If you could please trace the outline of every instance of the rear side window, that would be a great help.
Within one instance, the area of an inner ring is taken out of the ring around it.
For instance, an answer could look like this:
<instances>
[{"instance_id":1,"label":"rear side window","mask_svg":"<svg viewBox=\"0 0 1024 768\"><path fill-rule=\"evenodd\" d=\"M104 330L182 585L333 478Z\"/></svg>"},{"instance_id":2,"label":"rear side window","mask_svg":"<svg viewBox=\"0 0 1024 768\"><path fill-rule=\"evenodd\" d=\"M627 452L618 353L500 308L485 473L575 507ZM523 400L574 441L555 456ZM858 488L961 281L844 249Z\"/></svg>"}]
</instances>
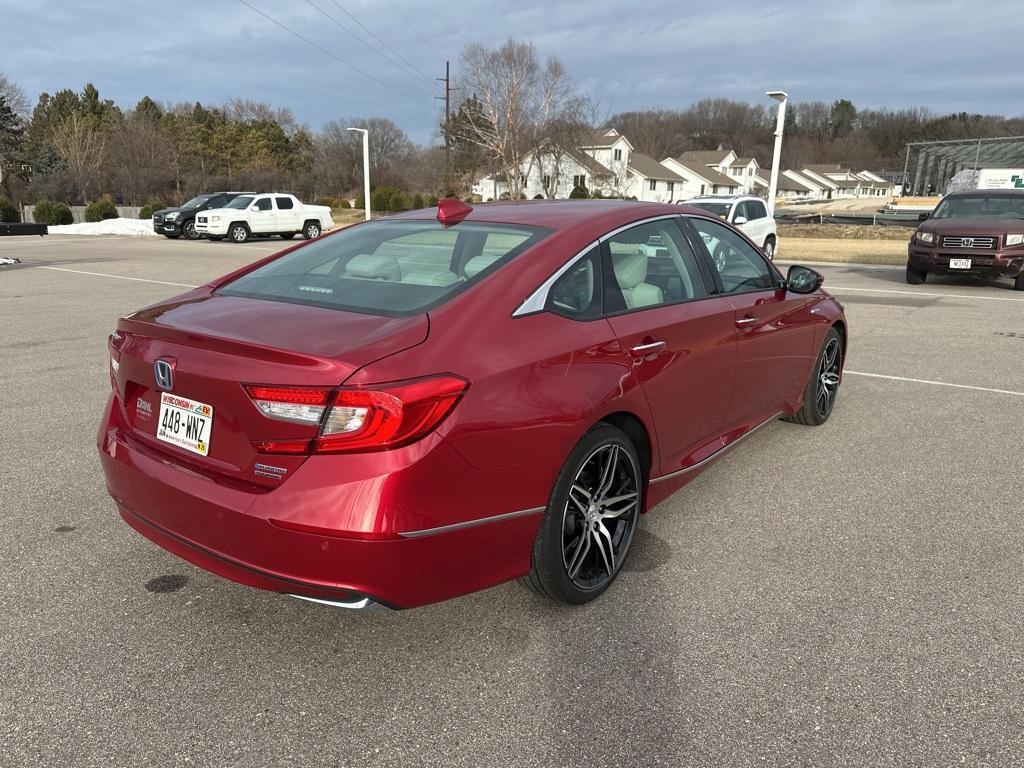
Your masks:
<instances>
[{"instance_id":1,"label":"rear side window","mask_svg":"<svg viewBox=\"0 0 1024 768\"><path fill-rule=\"evenodd\" d=\"M472 222L462 222L445 228L437 221L394 221L380 220L351 228L301 247L244 275L219 289L218 293L393 316L416 314L438 305L499 268L552 232L544 228Z\"/></svg>"},{"instance_id":2,"label":"rear side window","mask_svg":"<svg viewBox=\"0 0 1024 768\"><path fill-rule=\"evenodd\" d=\"M596 245L553 284L548 295L547 310L576 320L589 320L602 317L602 293L600 259L600 248Z\"/></svg>"},{"instance_id":3,"label":"rear side window","mask_svg":"<svg viewBox=\"0 0 1024 768\"><path fill-rule=\"evenodd\" d=\"M278 210L289 210L293 208L293 202L291 198L285 197L276 197L275 199Z\"/></svg>"}]
</instances>

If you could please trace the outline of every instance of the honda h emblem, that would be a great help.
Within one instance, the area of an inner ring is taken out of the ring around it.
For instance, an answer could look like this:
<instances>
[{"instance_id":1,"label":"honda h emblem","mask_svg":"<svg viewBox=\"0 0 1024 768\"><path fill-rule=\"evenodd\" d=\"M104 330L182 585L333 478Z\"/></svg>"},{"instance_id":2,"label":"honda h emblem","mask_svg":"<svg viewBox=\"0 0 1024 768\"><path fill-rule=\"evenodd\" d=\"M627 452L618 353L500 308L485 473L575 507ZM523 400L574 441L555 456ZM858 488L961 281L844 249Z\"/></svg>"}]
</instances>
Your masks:
<instances>
[{"instance_id":1,"label":"honda h emblem","mask_svg":"<svg viewBox=\"0 0 1024 768\"><path fill-rule=\"evenodd\" d=\"M962 239L962 247L973 247L974 243L973 238L966 237Z\"/></svg>"},{"instance_id":2,"label":"honda h emblem","mask_svg":"<svg viewBox=\"0 0 1024 768\"><path fill-rule=\"evenodd\" d=\"M159 389L169 391L173 389L173 369L171 364L165 360L159 359L154 362L154 374L156 383Z\"/></svg>"}]
</instances>

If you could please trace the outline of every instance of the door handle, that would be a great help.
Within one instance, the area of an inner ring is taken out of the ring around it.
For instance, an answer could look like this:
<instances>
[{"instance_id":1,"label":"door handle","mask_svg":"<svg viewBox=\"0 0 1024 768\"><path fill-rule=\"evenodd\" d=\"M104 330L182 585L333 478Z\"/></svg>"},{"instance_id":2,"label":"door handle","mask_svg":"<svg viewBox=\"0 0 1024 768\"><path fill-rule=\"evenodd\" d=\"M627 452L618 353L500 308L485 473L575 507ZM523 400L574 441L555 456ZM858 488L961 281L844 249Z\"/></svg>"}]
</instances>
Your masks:
<instances>
[{"instance_id":1,"label":"door handle","mask_svg":"<svg viewBox=\"0 0 1024 768\"><path fill-rule=\"evenodd\" d=\"M654 341L632 347L630 351L633 355L642 356L667 350L667 345L665 341Z\"/></svg>"},{"instance_id":2,"label":"door handle","mask_svg":"<svg viewBox=\"0 0 1024 768\"><path fill-rule=\"evenodd\" d=\"M748 315L741 318L736 319L735 322L736 326L741 327L748 327L758 322L758 318Z\"/></svg>"}]
</instances>

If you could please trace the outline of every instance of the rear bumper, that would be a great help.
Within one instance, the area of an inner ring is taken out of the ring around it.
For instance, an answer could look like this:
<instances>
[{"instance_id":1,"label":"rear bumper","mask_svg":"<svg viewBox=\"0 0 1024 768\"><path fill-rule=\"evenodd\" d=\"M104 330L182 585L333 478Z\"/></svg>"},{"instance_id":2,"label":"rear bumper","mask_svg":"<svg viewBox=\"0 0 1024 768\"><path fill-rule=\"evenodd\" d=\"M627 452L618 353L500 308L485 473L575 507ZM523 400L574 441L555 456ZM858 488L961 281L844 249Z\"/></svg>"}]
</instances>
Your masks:
<instances>
[{"instance_id":1,"label":"rear bumper","mask_svg":"<svg viewBox=\"0 0 1024 768\"><path fill-rule=\"evenodd\" d=\"M434 435L379 460L380 475L342 482L345 456L310 457L283 485L273 489L251 488L205 476L129 438L120 427L118 408L108 405L97 440L108 489L127 523L161 547L213 573L248 586L333 602L357 602L365 597L389 607L412 607L453 597L521 576L529 570L533 543L551 482L546 468L531 464L497 470L478 470L467 464L443 439ZM315 527L315 532L281 527L279 521Z\"/></svg>"},{"instance_id":2,"label":"rear bumper","mask_svg":"<svg viewBox=\"0 0 1024 768\"><path fill-rule=\"evenodd\" d=\"M1014 278L1024 271L1024 255L1019 248L993 252L989 251L980 253L972 252L968 249L953 249L929 248L911 243L908 248L908 260L913 266L937 275L956 274L964 274L973 276L993 278L1004 277ZM970 269L950 268L950 259L971 259Z\"/></svg>"}]
</instances>

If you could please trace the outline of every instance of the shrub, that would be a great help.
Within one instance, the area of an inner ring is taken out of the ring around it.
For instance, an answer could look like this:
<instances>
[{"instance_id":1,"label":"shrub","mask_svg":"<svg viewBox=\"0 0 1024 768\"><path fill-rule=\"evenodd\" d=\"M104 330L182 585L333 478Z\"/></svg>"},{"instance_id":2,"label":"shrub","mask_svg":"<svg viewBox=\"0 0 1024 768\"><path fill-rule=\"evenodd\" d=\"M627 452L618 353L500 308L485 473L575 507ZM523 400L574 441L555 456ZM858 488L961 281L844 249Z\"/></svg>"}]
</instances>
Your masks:
<instances>
[{"instance_id":1,"label":"shrub","mask_svg":"<svg viewBox=\"0 0 1024 768\"><path fill-rule=\"evenodd\" d=\"M331 208L337 207L336 204L336 198L325 196L323 196L316 199L316 204L321 206L325 206Z\"/></svg>"},{"instance_id":2,"label":"shrub","mask_svg":"<svg viewBox=\"0 0 1024 768\"><path fill-rule=\"evenodd\" d=\"M335 198L335 203L334 207L340 209L351 209L352 207L347 198Z\"/></svg>"},{"instance_id":3,"label":"shrub","mask_svg":"<svg viewBox=\"0 0 1024 768\"><path fill-rule=\"evenodd\" d=\"M85 212L85 222L96 222L119 217L116 207L112 201L107 198L103 198L92 203L87 206Z\"/></svg>"},{"instance_id":4,"label":"shrub","mask_svg":"<svg viewBox=\"0 0 1024 768\"><path fill-rule=\"evenodd\" d=\"M398 191L391 187L379 187L371 191L371 208L376 211L384 211L391 210L390 205L391 197Z\"/></svg>"},{"instance_id":5,"label":"shrub","mask_svg":"<svg viewBox=\"0 0 1024 768\"><path fill-rule=\"evenodd\" d=\"M569 199L586 199L590 197L590 194L585 186L577 186L572 189L569 195Z\"/></svg>"},{"instance_id":6,"label":"shrub","mask_svg":"<svg viewBox=\"0 0 1024 768\"><path fill-rule=\"evenodd\" d=\"M426 207L436 207L438 203L438 196L431 194L426 199Z\"/></svg>"},{"instance_id":7,"label":"shrub","mask_svg":"<svg viewBox=\"0 0 1024 768\"><path fill-rule=\"evenodd\" d=\"M411 205L411 202L409 198L403 191L395 190L389 201L389 210L393 212L399 212L409 210Z\"/></svg>"},{"instance_id":8,"label":"shrub","mask_svg":"<svg viewBox=\"0 0 1024 768\"><path fill-rule=\"evenodd\" d=\"M147 219L152 218L155 211L168 207L166 204L161 201L154 200L148 202L140 208L139 217L143 219Z\"/></svg>"},{"instance_id":9,"label":"shrub","mask_svg":"<svg viewBox=\"0 0 1024 768\"><path fill-rule=\"evenodd\" d=\"M74 220L71 210L67 204L61 202L57 202L45 199L41 199L36 203L33 213L33 218L36 223L46 224L51 226L72 224Z\"/></svg>"},{"instance_id":10,"label":"shrub","mask_svg":"<svg viewBox=\"0 0 1024 768\"><path fill-rule=\"evenodd\" d=\"M18 208L12 204L10 200L5 197L0 197L0 222L6 222L17 223L21 221L20 214Z\"/></svg>"}]
</instances>

